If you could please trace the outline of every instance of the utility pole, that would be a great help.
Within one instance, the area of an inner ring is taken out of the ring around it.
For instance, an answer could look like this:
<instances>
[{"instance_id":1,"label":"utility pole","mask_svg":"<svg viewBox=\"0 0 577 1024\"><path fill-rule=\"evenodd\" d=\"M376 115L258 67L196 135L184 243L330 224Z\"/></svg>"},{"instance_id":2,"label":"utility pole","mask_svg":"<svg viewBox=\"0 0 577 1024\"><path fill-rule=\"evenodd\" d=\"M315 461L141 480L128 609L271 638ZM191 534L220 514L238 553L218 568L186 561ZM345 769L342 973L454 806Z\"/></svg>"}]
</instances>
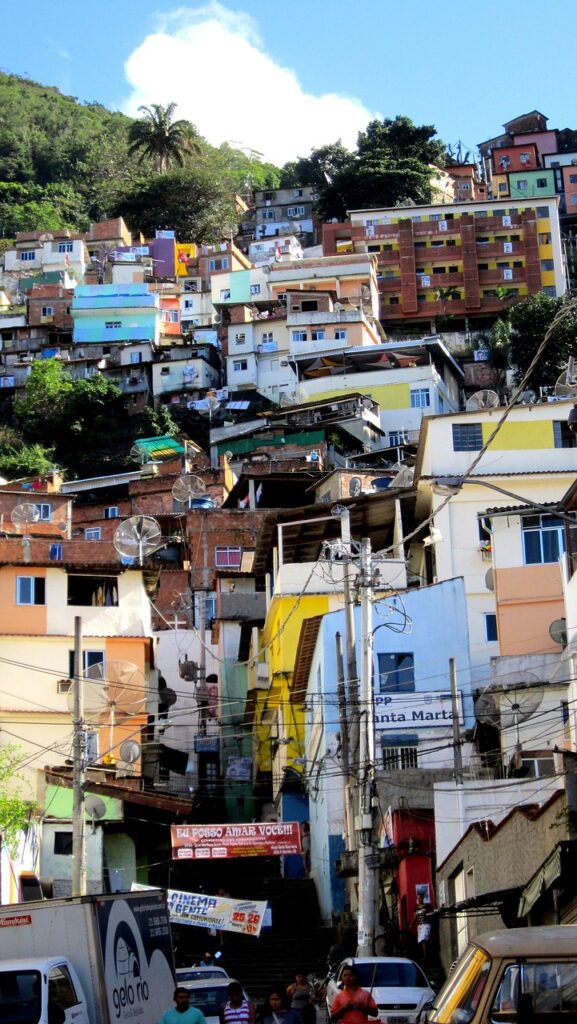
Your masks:
<instances>
[{"instance_id":1,"label":"utility pole","mask_svg":"<svg viewBox=\"0 0 577 1024\"><path fill-rule=\"evenodd\" d=\"M460 718L459 697L457 683L456 663L454 658L449 658L451 686L452 722L453 732L454 764L455 780L458 786L463 783L463 771L462 754L460 732Z\"/></svg>"},{"instance_id":2,"label":"utility pole","mask_svg":"<svg viewBox=\"0 0 577 1024\"><path fill-rule=\"evenodd\" d=\"M85 736L83 714L83 697L81 671L81 650L82 620L80 616L74 616L73 694L73 819L72 894L76 896L86 894L86 849L84 793L85 781Z\"/></svg>"},{"instance_id":3,"label":"utility pole","mask_svg":"<svg viewBox=\"0 0 577 1024\"><path fill-rule=\"evenodd\" d=\"M373 809L374 763L373 658L372 605L372 567L370 539L364 538L361 542L361 556L359 581L361 596L361 662L359 704L359 723L358 768L359 790L358 817L355 825L359 840L358 856L359 888L358 933L358 956L374 956L376 916L376 856L374 846Z\"/></svg>"},{"instance_id":4,"label":"utility pole","mask_svg":"<svg viewBox=\"0 0 577 1024\"><path fill-rule=\"evenodd\" d=\"M344 803L344 828L345 848L348 853L355 849L354 818L354 799L355 785L354 774L351 770L350 757L351 746L350 741L350 716L347 712L343 663L342 636L338 631L336 637L337 690L343 771L345 778ZM356 712L356 708L352 709Z\"/></svg>"}]
</instances>

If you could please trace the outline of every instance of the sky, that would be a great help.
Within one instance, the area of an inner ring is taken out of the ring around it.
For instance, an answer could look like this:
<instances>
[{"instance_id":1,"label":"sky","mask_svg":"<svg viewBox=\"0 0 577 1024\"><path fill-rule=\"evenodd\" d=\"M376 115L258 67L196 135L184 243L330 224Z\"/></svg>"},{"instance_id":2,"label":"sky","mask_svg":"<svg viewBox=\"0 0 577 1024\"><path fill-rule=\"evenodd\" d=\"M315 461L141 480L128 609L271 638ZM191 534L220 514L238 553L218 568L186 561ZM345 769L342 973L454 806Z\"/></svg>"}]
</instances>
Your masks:
<instances>
[{"instance_id":1,"label":"sky","mask_svg":"<svg viewBox=\"0 0 577 1024\"><path fill-rule=\"evenodd\" d=\"M312 148L341 139L350 149L370 119L406 115L418 124L433 124L443 141L474 152L478 143L499 133L503 122L536 108L549 117L549 128L577 127L577 60L574 53L574 0L524 0L522 5L488 0L482 5L443 0L221 0L201 3L160 0L101 0L97 3L68 5L40 0L3 1L11 15L0 18L0 69L61 89L63 93L137 116L139 105L178 103L175 117L190 119L213 146L228 142L279 164L309 154Z\"/></svg>"}]
</instances>

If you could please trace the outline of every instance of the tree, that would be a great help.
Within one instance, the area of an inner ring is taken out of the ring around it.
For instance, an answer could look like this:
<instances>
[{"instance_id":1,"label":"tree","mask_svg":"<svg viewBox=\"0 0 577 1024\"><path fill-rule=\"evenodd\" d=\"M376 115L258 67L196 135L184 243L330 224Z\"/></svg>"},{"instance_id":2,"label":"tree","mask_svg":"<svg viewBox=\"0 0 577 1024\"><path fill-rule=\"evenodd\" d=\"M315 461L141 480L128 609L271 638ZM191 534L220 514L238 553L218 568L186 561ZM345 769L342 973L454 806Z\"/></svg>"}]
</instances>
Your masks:
<instances>
[{"instance_id":1,"label":"tree","mask_svg":"<svg viewBox=\"0 0 577 1024\"><path fill-rule=\"evenodd\" d=\"M117 204L114 214L122 216L133 229L142 231L146 236L154 236L156 229L174 229L179 241L217 242L235 230L236 218L233 189L206 168L193 167L155 176L141 181L126 194Z\"/></svg>"},{"instance_id":2,"label":"tree","mask_svg":"<svg viewBox=\"0 0 577 1024\"><path fill-rule=\"evenodd\" d=\"M152 159L155 171L162 174L168 171L174 163L181 167L185 164L185 157L193 151L200 152L199 136L196 128L191 122L184 120L172 121L177 104L171 103L166 107L155 103L151 107L143 106L138 107L144 116L131 124L129 131L129 155L139 155L139 164L148 158Z\"/></svg>"},{"instance_id":3,"label":"tree","mask_svg":"<svg viewBox=\"0 0 577 1024\"><path fill-rule=\"evenodd\" d=\"M539 346L558 315L562 313L566 313L552 331L545 349L527 385L538 392L541 386L554 386L561 372L567 368L567 363L570 356L577 356L577 310L574 300L550 297L541 292L516 304L510 311L511 336L510 341L512 362L516 367L515 382L519 383L528 369Z\"/></svg>"},{"instance_id":4,"label":"tree","mask_svg":"<svg viewBox=\"0 0 577 1024\"><path fill-rule=\"evenodd\" d=\"M319 192L323 192L334 180L339 175L353 167L356 155L344 147L340 139L339 141L312 150L310 156L305 158L300 158L283 166L281 173L280 188L288 188L298 186L311 186Z\"/></svg>"},{"instance_id":5,"label":"tree","mask_svg":"<svg viewBox=\"0 0 577 1024\"><path fill-rule=\"evenodd\" d=\"M10 853L14 854L22 831L28 822L34 807L33 803L24 799L16 790L20 791L22 784L22 776L15 771L15 767L21 759L21 750L15 745L8 745L0 749L0 833Z\"/></svg>"},{"instance_id":6,"label":"tree","mask_svg":"<svg viewBox=\"0 0 577 1024\"><path fill-rule=\"evenodd\" d=\"M27 444L15 430L8 426L2 426L0 430L0 474L10 480L25 476L43 476L51 469L54 463L54 452L37 443Z\"/></svg>"},{"instance_id":7,"label":"tree","mask_svg":"<svg viewBox=\"0 0 577 1024\"><path fill-rule=\"evenodd\" d=\"M59 436L62 427L67 398L73 387L72 379L62 363L55 359L34 360L26 384L24 395L16 399L15 404L16 421L27 438L44 442Z\"/></svg>"}]
</instances>

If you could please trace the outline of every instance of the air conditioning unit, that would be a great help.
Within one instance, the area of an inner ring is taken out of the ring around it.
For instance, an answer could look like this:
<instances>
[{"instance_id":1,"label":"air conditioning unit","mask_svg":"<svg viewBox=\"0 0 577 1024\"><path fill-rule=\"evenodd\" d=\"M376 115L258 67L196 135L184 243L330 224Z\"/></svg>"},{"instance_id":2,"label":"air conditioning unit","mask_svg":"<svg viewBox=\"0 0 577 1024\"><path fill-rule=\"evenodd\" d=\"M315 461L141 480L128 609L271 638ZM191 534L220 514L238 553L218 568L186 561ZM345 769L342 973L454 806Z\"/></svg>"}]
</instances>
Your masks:
<instances>
[{"instance_id":1,"label":"air conditioning unit","mask_svg":"<svg viewBox=\"0 0 577 1024\"><path fill-rule=\"evenodd\" d=\"M57 681L57 693L62 694L68 694L72 690L73 682L71 679L61 679Z\"/></svg>"}]
</instances>

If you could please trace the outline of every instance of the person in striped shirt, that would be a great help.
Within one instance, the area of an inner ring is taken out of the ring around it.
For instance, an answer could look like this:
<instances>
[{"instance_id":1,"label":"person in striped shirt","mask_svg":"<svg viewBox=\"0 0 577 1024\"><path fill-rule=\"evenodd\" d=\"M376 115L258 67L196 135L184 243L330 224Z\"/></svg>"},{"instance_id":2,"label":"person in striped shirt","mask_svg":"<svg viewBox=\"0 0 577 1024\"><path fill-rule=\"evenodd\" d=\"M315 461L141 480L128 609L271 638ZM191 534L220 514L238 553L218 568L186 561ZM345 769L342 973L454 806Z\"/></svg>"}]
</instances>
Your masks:
<instances>
[{"instance_id":1,"label":"person in striped shirt","mask_svg":"<svg viewBox=\"0 0 577 1024\"><path fill-rule=\"evenodd\" d=\"M227 987L228 999L219 1009L220 1024L254 1024L255 1020L255 1008L253 1003L246 997L241 985L238 981L231 981Z\"/></svg>"}]
</instances>

